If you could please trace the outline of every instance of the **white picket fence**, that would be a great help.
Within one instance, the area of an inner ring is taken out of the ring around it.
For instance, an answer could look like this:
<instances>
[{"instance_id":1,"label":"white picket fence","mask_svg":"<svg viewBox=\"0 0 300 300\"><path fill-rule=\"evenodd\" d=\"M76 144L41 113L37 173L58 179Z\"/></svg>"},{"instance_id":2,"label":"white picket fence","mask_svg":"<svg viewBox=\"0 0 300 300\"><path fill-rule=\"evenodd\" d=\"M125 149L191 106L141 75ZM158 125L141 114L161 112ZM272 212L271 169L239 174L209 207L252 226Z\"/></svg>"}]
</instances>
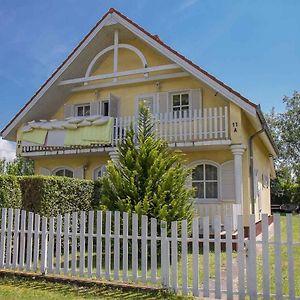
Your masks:
<instances>
[{"instance_id":1,"label":"white picket fence","mask_svg":"<svg viewBox=\"0 0 300 300\"><path fill-rule=\"evenodd\" d=\"M243 216L237 216L237 236L233 239L232 220L230 216L226 217L224 227L219 216L214 216L212 237L209 222L209 217L193 218L191 234L189 234L187 221L167 223L134 214L95 211L67 214L49 218L41 217L39 215L17 209L2 209L1 218L0 251L0 269L9 269L71 276L140 283L158 286L180 292L184 295L191 293L195 296L211 297L232 299L236 294L242 299L249 295L252 300L261 296L265 299L275 296L279 298L300 299L295 293L295 289L300 283L295 281L293 251L299 251L300 241L294 243L292 233L292 215L286 215L286 241L281 240L280 215L274 215L274 240L269 238L268 223L268 215L262 215L262 241L256 240L254 215L250 215L250 232L248 240L244 238ZM271 293L270 284L270 246L275 248L276 293ZM284 279L283 274L281 252L283 247L287 247L288 276ZM258 281L257 272L259 272L258 257L262 258L261 272L263 273L262 290L258 290ZM288 279L288 295L283 295L283 285ZM199 231L201 222L203 230Z\"/></svg>"}]
</instances>

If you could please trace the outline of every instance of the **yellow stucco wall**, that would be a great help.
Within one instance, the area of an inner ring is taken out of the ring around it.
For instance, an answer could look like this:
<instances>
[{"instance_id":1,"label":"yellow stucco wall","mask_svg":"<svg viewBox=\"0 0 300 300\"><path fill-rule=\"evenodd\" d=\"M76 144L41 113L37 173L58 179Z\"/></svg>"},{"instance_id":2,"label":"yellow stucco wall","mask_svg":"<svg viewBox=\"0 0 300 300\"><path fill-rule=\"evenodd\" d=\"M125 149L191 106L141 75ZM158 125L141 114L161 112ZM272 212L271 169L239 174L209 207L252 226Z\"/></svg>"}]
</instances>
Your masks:
<instances>
[{"instance_id":1,"label":"yellow stucco wall","mask_svg":"<svg viewBox=\"0 0 300 300\"><path fill-rule=\"evenodd\" d=\"M93 91L76 92L66 99L65 104L80 104L109 98L109 92L120 98L119 109L120 116L132 116L135 112L135 100L138 95L154 93L158 92L156 82L147 82L145 83L134 84L129 85L104 88L98 89L98 95ZM175 91L189 89L201 89L202 95L202 105L204 108L209 107L216 107L228 105L228 101L222 96L204 84L190 76L188 77L173 79L161 80L159 92ZM135 39L128 42L142 51L145 56L150 67L173 63L137 39ZM119 52L118 67L118 71L121 71L140 68L142 67L141 62L135 53L126 49L120 49ZM113 53L109 52L97 65L91 75L98 75L112 72L113 60ZM62 105L52 117L54 119L63 119L64 115L64 105ZM174 70L163 71L152 73L150 73L150 76L164 73L170 73L179 72L179 68ZM126 77L122 77L122 79L133 78L128 76ZM143 77L143 73L142 75L133 76L136 77Z\"/></svg>"},{"instance_id":2,"label":"yellow stucco wall","mask_svg":"<svg viewBox=\"0 0 300 300\"><path fill-rule=\"evenodd\" d=\"M35 161L35 172L40 175L41 168L45 168L52 172L56 169L62 167L68 168L72 170L79 168L84 167L85 171L85 179L93 179L94 170L99 167L106 164L109 159L109 155L106 153L102 153L98 155L92 154L94 155L66 155L63 157L50 157L52 156L36 158Z\"/></svg>"},{"instance_id":3,"label":"yellow stucco wall","mask_svg":"<svg viewBox=\"0 0 300 300\"><path fill-rule=\"evenodd\" d=\"M233 144L242 144L246 147L243 157L243 183L244 215L250 214L250 194L248 141L250 136L254 130L242 109L238 106L229 101L203 83L190 76L184 78L161 80L159 90L158 90L155 82L149 82L99 89L96 94L95 91L76 92L72 93L58 109L56 113L48 119L64 119L64 104L79 104L96 101L103 99L107 99L110 92L120 98L119 109L120 116L131 116L135 114L135 100L138 95L151 93L190 89L201 89L202 97L202 107L206 108L209 107L228 106L230 115L229 120L230 136ZM44 157L36 158L36 173L40 173L40 168L46 168L52 171L58 167L65 166L73 169L85 166L85 178L92 179L95 168L106 163L109 158L108 153L101 153L101 154L69 156L59 157ZM220 164L233 159L233 156L228 146L226 150L210 151L192 151L186 152L186 160L188 164L198 160L212 160ZM260 180L263 174L269 175L270 171L270 163L268 159L268 152L259 138L256 137L254 147L254 166L258 171ZM127 41L121 41L132 44L141 50L148 61L149 67L173 63L168 59L159 54L144 43L137 39ZM118 72L142 67L141 62L137 56L131 51L120 49L119 54ZM113 57L113 53L108 53L101 62L99 62L93 71L93 75L108 73L112 73ZM270 196L269 189L265 188L261 192L262 200L262 212L270 213ZM157 73L170 73L177 72L180 70L171 70ZM144 75L136 75L131 77L140 77Z\"/></svg>"}]
</instances>

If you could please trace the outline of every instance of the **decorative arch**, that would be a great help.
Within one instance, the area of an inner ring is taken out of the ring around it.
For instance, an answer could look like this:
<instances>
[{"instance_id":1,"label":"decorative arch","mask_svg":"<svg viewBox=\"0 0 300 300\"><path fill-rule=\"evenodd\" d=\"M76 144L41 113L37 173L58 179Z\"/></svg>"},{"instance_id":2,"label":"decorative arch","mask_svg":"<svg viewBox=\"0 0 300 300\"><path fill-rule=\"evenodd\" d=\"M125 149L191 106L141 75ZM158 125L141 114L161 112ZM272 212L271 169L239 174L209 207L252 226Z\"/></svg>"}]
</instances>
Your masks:
<instances>
[{"instance_id":1,"label":"decorative arch","mask_svg":"<svg viewBox=\"0 0 300 300\"><path fill-rule=\"evenodd\" d=\"M199 160L191 163L188 166L193 169L190 182L192 186L196 189L196 200L201 201L219 201L221 198L221 165L214 161L208 160Z\"/></svg>"},{"instance_id":2,"label":"decorative arch","mask_svg":"<svg viewBox=\"0 0 300 300\"><path fill-rule=\"evenodd\" d=\"M116 30L114 34L114 45L109 46L106 48L102 50L93 58L88 67L85 76L86 78L90 76L93 68L96 63L102 56L110 51L114 51L114 72L118 71L117 70L118 49L121 48L127 49L135 53L140 59L144 68L146 68L148 64L146 59L142 52L137 48L129 44L119 44L118 41L118 31Z\"/></svg>"},{"instance_id":3,"label":"decorative arch","mask_svg":"<svg viewBox=\"0 0 300 300\"><path fill-rule=\"evenodd\" d=\"M74 170L71 168L63 166L56 168L51 171L52 175L57 176L64 176L72 178L74 178ZM61 172L61 175L58 175L58 172Z\"/></svg>"}]
</instances>

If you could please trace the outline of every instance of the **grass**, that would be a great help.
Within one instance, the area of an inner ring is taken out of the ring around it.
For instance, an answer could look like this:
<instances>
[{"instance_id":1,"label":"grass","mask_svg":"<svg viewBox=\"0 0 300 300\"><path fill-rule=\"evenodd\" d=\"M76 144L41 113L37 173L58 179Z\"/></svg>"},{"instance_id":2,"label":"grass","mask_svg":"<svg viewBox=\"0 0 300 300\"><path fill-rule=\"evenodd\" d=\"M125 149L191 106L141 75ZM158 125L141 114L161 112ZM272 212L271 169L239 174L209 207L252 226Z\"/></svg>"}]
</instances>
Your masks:
<instances>
[{"instance_id":1,"label":"grass","mask_svg":"<svg viewBox=\"0 0 300 300\"><path fill-rule=\"evenodd\" d=\"M287 246L283 245L281 248L282 275L283 281L283 293L287 296L289 293L289 287L288 268L289 270L288 261L288 253ZM300 296L300 272L297 270L300 270L300 246L293 246L293 253L295 283L295 292L296 296ZM276 257L274 251L274 245L270 245L269 247L270 261L269 259L270 277L270 290L272 294L276 294L276 278L275 265ZM295 214L292 218L293 228L293 242L300 242L300 216ZM258 283L258 291L262 292L263 288L263 264L262 255L260 254L257 259L258 259L257 277ZM280 219L281 227L281 237L283 243L287 240L286 225L286 217L282 215ZM274 240L274 237L271 239Z\"/></svg>"},{"instance_id":2,"label":"grass","mask_svg":"<svg viewBox=\"0 0 300 300\"><path fill-rule=\"evenodd\" d=\"M190 298L185 298L171 294L167 294L159 292L141 292L133 290L123 290L106 287L97 287L99 286L88 287L80 286L72 284L68 284L48 282L45 280L37 280L30 278L22 278L14 276L0 277L0 299L11 300L41 300L39 299L47 300L66 299L70 300L89 299L146 299L150 300L159 299L169 299L173 300L186 299L192 299Z\"/></svg>"}]
</instances>

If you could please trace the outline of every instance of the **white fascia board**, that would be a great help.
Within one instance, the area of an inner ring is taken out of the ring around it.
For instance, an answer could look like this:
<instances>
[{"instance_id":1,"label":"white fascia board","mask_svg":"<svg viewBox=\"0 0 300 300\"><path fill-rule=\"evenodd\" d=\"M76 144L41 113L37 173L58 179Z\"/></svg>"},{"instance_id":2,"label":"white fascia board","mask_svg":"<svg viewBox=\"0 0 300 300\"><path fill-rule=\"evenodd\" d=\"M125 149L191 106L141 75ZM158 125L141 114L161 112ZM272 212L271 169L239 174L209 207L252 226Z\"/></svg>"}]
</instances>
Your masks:
<instances>
[{"instance_id":1,"label":"white fascia board","mask_svg":"<svg viewBox=\"0 0 300 300\"><path fill-rule=\"evenodd\" d=\"M39 92L31 101L26 107L15 119L2 133L2 137L5 138L9 133L26 114L39 100L44 94L53 84L63 73L78 56L82 51L106 24L107 22L111 21L111 14L107 15L89 35L86 39L73 54L62 66L61 68L49 81Z\"/></svg>"},{"instance_id":2,"label":"white fascia board","mask_svg":"<svg viewBox=\"0 0 300 300\"><path fill-rule=\"evenodd\" d=\"M209 86L240 107L252 115L256 115L256 111L254 107L247 103L245 101L229 91L218 83L207 76L188 63L166 48L158 43L153 39L136 27L125 20L121 17L114 13L114 17L118 22L143 40L165 56L169 58L174 62L183 68L192 75L205 83Z\"/></svg>"}]
</instances>

